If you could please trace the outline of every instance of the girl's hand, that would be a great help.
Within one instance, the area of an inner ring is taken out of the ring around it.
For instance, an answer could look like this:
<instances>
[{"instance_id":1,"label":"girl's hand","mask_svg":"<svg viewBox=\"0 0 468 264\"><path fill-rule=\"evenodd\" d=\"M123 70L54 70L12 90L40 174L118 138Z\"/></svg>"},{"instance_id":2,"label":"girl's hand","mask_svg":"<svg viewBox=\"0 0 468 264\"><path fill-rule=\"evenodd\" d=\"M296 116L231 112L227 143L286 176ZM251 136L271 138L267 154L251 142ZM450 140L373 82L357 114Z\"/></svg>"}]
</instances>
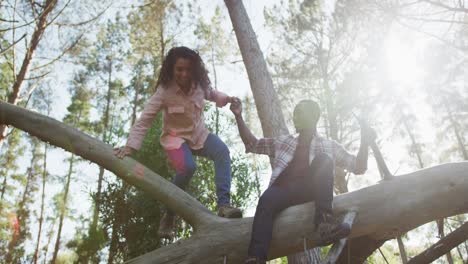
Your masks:
<instances>
[{"instance_id":1,"label":"girl's hand","mask_svg":"<svg viewBox=\"0 0 468 264\"><path fill-rule=\"evenodd\" d=\"M228 100L228 103L234 103L238 100L240 100L236 97L230 96Z\"/></svg>"},{"instance_id":2,"label":"girl's hand","mask_svg":"<svg viewBox=\"0 0 468 264\"><path fill-rule=\"evenodd\" d=\"M124 147L118 147L113 150L114 155L121 159L126 156L132 155L135 150L133 148L126 146L122 146Z\"/></svg>"},{"instance_id":3,"label":"girl's hand","mask_svg":"<svg viewBox=\"0 0 468 264\"><path fill-rule=\"evenodd\" d=\"M230 109L233 113L236 116L241 114L242 112L242 107L241 100L239 98L235 97L232 98L234 98L232 102L231 101Z\"/></svg>"}]
</instances>

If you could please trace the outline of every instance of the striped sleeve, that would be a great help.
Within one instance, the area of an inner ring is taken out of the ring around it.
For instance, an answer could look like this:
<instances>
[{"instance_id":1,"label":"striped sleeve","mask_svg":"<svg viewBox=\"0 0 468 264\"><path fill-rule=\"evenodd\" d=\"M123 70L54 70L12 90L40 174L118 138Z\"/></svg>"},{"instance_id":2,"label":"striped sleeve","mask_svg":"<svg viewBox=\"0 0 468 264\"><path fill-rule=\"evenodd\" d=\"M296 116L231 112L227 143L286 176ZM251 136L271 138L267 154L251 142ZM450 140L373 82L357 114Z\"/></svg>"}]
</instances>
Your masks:
<instances>
[{"instance_id":1,"label":"striped sleeve","mask_svg":"<svg viewBox=\"0 0 468 264\"><path fill-rule=\"evenodd\" d=\"M246 144L246 153L252 153L263 154L271 156L274 156L274 145L275 139L273 138L260 138L262 139L258 139L254 142L252 142L248 144Z\"/></svg>"}]
</instances>

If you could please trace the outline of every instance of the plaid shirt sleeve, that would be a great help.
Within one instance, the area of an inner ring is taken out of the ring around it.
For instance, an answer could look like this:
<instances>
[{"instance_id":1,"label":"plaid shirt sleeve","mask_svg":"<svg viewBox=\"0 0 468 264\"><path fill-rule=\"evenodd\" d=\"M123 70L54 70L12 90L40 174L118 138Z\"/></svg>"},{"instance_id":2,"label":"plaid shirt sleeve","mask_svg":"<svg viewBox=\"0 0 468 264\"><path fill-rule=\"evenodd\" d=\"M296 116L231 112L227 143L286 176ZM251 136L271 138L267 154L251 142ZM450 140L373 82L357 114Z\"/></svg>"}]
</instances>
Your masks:
<instances>
[{"instance_id":1,"label":"plaid shirt sleeve","mask_svg":"<svg viewBox=\"0 0 468 264\"><path fill-rule=\"evenodd\" d=\"M252 153L263 154L271 156L274 156L274 147L275 139L273 138L260 138L262 139L257 139L257 140L248 144L246 144L246 153Z\"/></svg>"},{"instance_id":2,"label":"plaid shirt sleeve","mask_svg":"<svg viewBox=\"0 0 468 264\"><path fill-rule=\"evenodd\" d=\"M337 166L347 170L348 171L353 172L355 171L356 163L356 156L350 153L340 144L335 141L333 141L333 147L336 165Z\"/></svg>"}]
</instances>

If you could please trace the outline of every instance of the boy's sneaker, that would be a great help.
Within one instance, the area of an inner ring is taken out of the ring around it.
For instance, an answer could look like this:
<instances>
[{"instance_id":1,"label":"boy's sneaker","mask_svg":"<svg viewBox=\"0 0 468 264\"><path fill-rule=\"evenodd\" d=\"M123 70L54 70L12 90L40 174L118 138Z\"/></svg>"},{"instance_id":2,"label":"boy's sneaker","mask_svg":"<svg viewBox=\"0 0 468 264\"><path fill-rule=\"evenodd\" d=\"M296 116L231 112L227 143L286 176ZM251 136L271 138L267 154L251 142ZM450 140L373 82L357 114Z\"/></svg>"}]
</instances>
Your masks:
<instances>
[{"instance_id":1,"label":"boy's sneaker","mask_svg":"<svg viewBox=\"0 0 468 264\"><path fill-rule=\"evenodd\" d=\"M256 257L249 256L244 263L245 264L266 264L266 261L263 261Z\"/></svg>"},{"instance_id":2,"label":"boy's sneaker","mask_svg":"<svg viewBox=\"0 0 468 264\"><path fill-rule=\"evenodd\" d=\"M229 204L224 204L226 205L221 205L218 209L218 216L224 217L227 218L242 218L242 212L240 209L233 207Z\"/></svg>"},{"instance_id":3,"label":"boy's sneaker","mask_svg":"<svg viewBox=\"0 0 468 264\"><path fill-rule=\"evenodd\" d=\"M171 239L174 238L175 233L174 235L175 222L176 218L174 214L165 212L163 216L160 221L158 232L158 236L161 238Z\"/></svg>"},{"instance_id":4,"label":"boy's sneaker","mask_svg":"<svg viewBox=\"0 0 468 264\"><path fill-rule=\"evenodd\" d=\"M319 238L317 242L317 246L326 246L331 244L341 239L346 237L350 234L351 230L351 226L349 224L342 222L341 218L337 219L330 213L322 212L318 212L315 218L316 231Z\"/></svg>"}]
</instances>

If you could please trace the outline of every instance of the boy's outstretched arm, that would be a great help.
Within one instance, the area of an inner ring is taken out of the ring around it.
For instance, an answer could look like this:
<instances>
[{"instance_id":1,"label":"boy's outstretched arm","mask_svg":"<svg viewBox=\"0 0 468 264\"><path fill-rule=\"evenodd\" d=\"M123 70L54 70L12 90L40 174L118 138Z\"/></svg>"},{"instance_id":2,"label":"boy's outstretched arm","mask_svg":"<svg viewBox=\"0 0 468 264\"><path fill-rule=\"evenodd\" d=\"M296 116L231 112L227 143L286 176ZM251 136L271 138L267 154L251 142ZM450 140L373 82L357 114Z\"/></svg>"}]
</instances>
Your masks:
<instances>
[{"instance_id":1,"label":"boy's outstretched arm","mask_svg":"<svg viewBox=\"0 0 468 264\"><path fill-rule=\"evenodd\" d=\"M256 144L257 140L257 138L255 137L247 126L242 116L242 104L239 98L234 98L232 102L231 101L230 109L233 113L235 116L236 121L241 138L246 147L248 147Z\"/></svg>"}]
</instances>

